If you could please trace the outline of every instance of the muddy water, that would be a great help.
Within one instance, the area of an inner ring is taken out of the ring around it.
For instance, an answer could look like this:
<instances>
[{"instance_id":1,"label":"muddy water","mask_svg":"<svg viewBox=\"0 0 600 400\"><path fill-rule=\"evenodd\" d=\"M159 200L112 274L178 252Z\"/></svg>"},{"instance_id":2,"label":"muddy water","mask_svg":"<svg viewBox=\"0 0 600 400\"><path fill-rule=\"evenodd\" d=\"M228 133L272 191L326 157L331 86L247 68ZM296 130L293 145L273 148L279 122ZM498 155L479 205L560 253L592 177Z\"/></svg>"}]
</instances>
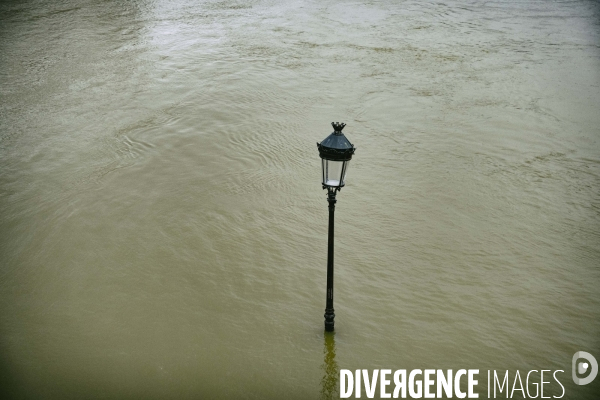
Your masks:
<instances>
[{"instance_id":1,"label":"muddy water","mask_svg":"<svg viewBox=\"0 0 600 400\"><path fill-rule=\"evenodd\" d=\"M579 349L600 356L600 6L594 1L264 1L61 1L2 1L0 13L0 385L13 398L201 398L302 399L339 397L338 369L480 368L479 397L486 398L486 370L511 371L556 370L569 398L596 399L600 381L577 387L571 379L571 357ZM330 121L346 122L345 132L357 149L336 207L336 331L333 337L323 335L327 237L327 201L319 183L320 164L315 143L331 133ZM553 381L543 395L561 395L561 388Z\"/></svg>"}]
</instances>

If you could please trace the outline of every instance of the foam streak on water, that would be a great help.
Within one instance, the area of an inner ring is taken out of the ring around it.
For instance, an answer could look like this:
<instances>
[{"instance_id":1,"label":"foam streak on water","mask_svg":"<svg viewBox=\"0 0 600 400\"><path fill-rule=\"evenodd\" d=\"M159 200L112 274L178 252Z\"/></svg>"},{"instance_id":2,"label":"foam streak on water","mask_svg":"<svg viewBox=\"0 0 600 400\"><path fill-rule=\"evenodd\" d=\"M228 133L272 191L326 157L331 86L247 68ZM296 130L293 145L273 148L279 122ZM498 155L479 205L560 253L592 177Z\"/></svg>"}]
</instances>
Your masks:
<instances>
[{"instance_id":1,"label":"foam streak on water","mask_svg":"<svg viewBox=\"0 0 600 400\"><path fill-rule=\"evenodd\" d=\"M595 399L600 384L578 387L570 380L570 358L579 349L600 356L600 9L594 0L553 1L251 1L28 1L0 3L0 388L18 398L335 398L337 368L471 368L504 370L563 369L561 380L570 398ZM345 134L358 149L336 206L335 339L323 337L328 210L315 143L331 133L330 121L346 122ZM560 395L562 389L555 387L544 395ZM487 390L481 375L480 394Z\"/></svg>"}]
</instances>

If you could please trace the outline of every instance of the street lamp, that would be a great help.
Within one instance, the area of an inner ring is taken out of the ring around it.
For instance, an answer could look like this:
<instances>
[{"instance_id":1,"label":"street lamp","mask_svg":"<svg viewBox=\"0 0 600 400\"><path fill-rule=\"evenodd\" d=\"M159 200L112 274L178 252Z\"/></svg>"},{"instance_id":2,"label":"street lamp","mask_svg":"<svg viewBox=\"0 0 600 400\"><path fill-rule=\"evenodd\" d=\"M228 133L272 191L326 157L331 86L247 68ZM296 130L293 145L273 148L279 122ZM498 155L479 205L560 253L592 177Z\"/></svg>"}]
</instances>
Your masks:
<instances>
[{"instance_id":1,"label":"street lamp","mask_svg":"<svg viewBox=\"0 0 600 400\"><path fill-rule=\"evenodd\" d=\"M325 316L325 330L330 332L334 330L333 285L334 272L333 268L334 264L334 215L336 199L336 194L345 184L345 178L349 162L355 152L355 148L342 133L342 129L345 127L345 123L332 122L334 132L317 145L322 162L322 185L323 189L327 189L329 209L328 248L327 271L327 287Z\"/></svg>"}]
</instances>

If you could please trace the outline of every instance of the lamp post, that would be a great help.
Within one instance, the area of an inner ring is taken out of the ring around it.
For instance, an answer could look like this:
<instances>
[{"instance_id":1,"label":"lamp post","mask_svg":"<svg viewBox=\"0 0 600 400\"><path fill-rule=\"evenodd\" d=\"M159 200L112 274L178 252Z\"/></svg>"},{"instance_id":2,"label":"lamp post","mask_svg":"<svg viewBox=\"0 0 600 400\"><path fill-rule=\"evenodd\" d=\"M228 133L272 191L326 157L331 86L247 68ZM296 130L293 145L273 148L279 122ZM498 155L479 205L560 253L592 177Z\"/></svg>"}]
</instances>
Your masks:
<instances>
[{"instance_id":1,"label":"lamp post","mask_svg":"<svg viewBox=\"0 0 600 400\"><path fill-rule=\"evenodd\" d=\"M345 123L331 122L335 131L317 145L322 163L322 185L323 189L327 189L329 209L328 247L327 270L327 283L326 306L324 317L325 319L325 330L330 332L334 330L333 286L334 270L334 215L336 199L336 194L345 184L345 178L349 162L355 152L355 148L342 133L342 129L345 127Z\"/></svg>"}]
</instances>

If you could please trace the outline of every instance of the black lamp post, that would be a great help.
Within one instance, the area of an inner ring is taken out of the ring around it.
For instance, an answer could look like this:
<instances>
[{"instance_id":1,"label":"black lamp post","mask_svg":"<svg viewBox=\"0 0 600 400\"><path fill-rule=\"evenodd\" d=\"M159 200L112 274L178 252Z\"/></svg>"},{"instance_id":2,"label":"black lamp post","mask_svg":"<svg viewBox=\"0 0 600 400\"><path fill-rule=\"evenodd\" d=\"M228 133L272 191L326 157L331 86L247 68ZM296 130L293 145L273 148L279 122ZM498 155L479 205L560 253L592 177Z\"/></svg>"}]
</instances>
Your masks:
<instances>
[{"instance_id":1,"label":"black lamp post","mask_svg":"<svg viewBox=\"0 0 600 400\"><path fill-rule=\"evenodd\" d=\"M345 127L345 123L331 123L335 131L317 145L322 162L322 185L323 189L327 189L329 209L328 248L327 271L327 287L325 316L325 331L334 331L333 285L334 271L334 215L336 199L336 194L345 184L345 178L349 162L355 152L355 148L342 133L342 129Z\"/></svg>"}]
</instances>

